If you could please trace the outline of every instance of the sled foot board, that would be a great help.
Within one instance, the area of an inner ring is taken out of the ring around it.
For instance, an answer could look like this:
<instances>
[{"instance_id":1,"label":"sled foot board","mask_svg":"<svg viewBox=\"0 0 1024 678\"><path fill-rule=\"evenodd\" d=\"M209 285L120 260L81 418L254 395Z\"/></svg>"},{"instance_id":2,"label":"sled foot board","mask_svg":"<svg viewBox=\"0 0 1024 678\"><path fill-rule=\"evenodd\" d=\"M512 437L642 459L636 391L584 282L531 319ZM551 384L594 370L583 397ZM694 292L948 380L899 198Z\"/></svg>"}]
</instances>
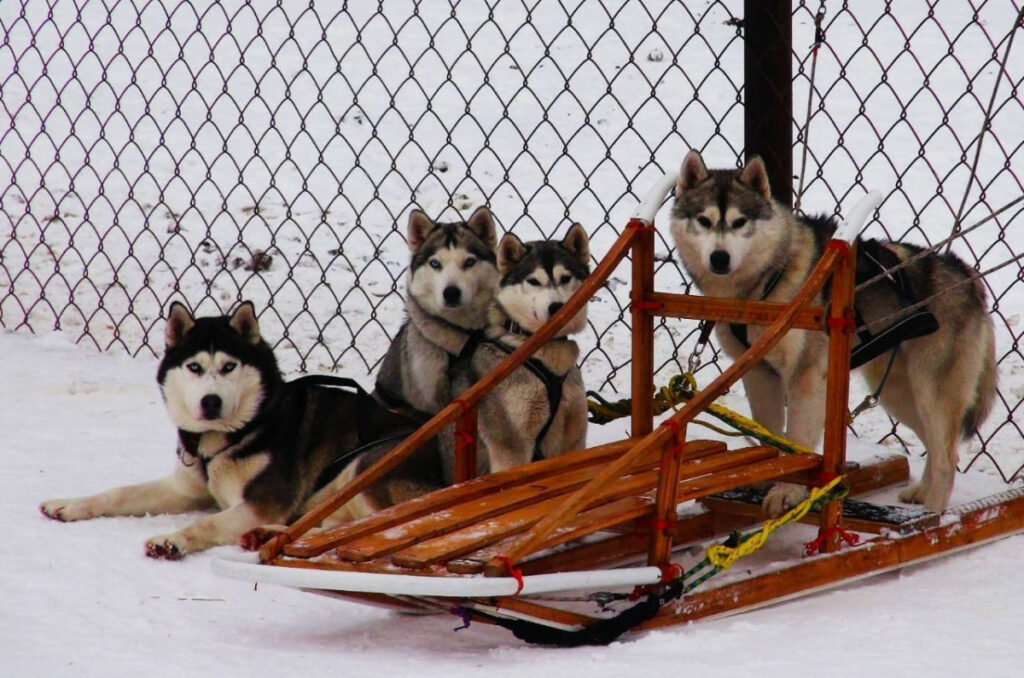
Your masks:
<instances>
[{"instance_id":1,"label":"sled foot board","mask_svg":"<svg viewBox=\"0 0 1024 678\"><path fill-rule=\"evenodd\" d=\"M958 515L958 520L896 538L877 537L859 546L802 560L791 566L718 587L696 592L665 606L658 615L638 628L649 629L692 621L697 619L736 613L772 604L945 555L1024 531L1024 491L1014 491L1001 496L997 502L962 510L953 508L944 515Z\"/></svg>"}]
</instances>

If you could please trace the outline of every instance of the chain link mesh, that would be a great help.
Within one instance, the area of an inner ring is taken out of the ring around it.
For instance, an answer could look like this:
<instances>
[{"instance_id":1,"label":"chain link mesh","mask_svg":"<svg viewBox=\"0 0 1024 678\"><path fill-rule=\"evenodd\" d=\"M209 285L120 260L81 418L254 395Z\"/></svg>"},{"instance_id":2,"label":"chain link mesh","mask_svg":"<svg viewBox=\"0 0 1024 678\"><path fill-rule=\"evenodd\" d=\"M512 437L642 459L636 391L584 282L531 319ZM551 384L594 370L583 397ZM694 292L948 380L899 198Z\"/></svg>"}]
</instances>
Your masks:
<instances>
[{"instance_id":1,"label":"chain link mesh","mask_svg":"<svg viewBox=\"0 0 1024 678\"><path fill-rule=\"evenodd\" d=\"M198 313L224 313L241 299L252 299L286 369L372 373L403 318L406 215L411 205L448 218L489 203L501 228L527 238L560 235L573 220L585 224L599 256L614 239L647 188L693 146L715 165L739 163L743 153L743 3L566 1L502 2L347 3L338 8L302 2L92 2L30 0L0 5L0 326L23 331L61 330L96 348L155 356L162 347L162 313L172 299L183 299ZM1009 45L1020 24L1020 3L1003 0L932 3L793 3L795 159L808 151L800 198L803 208L839 214L869 188L888 193L869 234L926 244L944 239L956 223L970 224L1024 192L1020 167L1024 110L1020 96L1024 44ZM628 391L628 272L622 273L591 304L591 330L582 338L584 375L590 387ZM997 407L965 465L990 466L1007 481L1019 475L1024 464L1021 426L1015 416L1024 395L1012 385L1001 388ZM997 327L1000 374L1022 373L1020 317L1005 302L1021 292L1024 273L1016 264L986 278ZM1016 254L1006 233L1021 211L1009 211L953 248L979 271ZM681 371L696 336L692 324L663 320L657 332L658 379ZM687 289L665 228L658 234L657 285L664 289ZM825 38L811 70L816 14L824 9ZM902 429L888 424L890 440L902 441Z\"/></svg>"}]
</instances>

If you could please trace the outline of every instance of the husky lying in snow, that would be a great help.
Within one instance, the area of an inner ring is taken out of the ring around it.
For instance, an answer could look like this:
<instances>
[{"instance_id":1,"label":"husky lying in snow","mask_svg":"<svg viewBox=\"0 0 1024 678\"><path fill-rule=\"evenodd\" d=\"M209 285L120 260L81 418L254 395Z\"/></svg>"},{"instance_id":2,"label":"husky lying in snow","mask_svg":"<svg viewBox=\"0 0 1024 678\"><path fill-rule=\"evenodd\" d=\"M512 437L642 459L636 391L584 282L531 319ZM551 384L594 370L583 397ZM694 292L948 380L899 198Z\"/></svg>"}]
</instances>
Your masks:
<instances>
[{"instance_id":1,"label":"husky lying in snow","mask_svg":"<svg viewBox=\"0 0 1024 678\"><path fill-rule=\"evenodd\" d=\"M99 517L175 513L216 508L220 511L203 517L178 532L149 538L144 547L150 557L173 559L218 545L237 543L242 535L262 525L284 523L315 505L320 491L341 471L339 460L366 443L413 430L415 422L379 406L364 391L333 387L346 381L313 376L284 382L270 346L262 339L252 303L245 302L229 316L195 318L177 301L170 306L166 330L166 350L156 375L169 415L177 427L179 463L168 477L146 483L113 489L93 496L45 501L40 508L45 515L65 522Z\"/></svg>"},{"instance_id":2,"label":"husky lying in snow","mask_svg":"<svg viewBox=\"0 0 1024 678\"><path fill-rule=\"evenodd\" d=\"M960 284L973 273L956 255L930 253L906 266L893 282L881 279L856 294L855 309L873 335L888 330L885 319L908 305L906 299L924 299L948 289L926 304L938 327L928 335L909 338L864 363L863 372L872 391L879 385L896 351L879 400L889 414L912 429L928 450L922 480L899 493L902 501L924 504L929 511L945 510L954 484L959 440L973 434L988 415L996 390L994 332L982 283ZM684 160L675 193L671 230L687 273L706 296L789 302L822 255L823 247L837 226L830 217L801 218L773 199L762 160L754 158L741 170L707 170L699 153L691 150ZM807 447L817 446L824 426L827 337L819 332L793 330L742 380L754 417L764 425ZM860 240L857 247L857 280L863 283L923 250L905 243ZM719 343L729 356L736 358L761 334L763 327L718 324L715 329ZM777 516L807 495L803 487L779 483L765 497L765 511Z\"/></svg>"}]
</instances>

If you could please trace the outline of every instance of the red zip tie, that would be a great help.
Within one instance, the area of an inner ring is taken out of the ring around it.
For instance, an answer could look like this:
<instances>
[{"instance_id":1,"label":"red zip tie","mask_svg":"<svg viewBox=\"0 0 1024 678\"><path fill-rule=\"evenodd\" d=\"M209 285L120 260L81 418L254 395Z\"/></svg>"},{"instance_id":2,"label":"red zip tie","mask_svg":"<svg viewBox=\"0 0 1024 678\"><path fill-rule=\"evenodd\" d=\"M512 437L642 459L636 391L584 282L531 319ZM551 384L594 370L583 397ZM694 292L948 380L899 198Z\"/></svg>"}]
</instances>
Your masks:
<instances>
[{"instance_id":1,"label":"red zip tie","mask_svg":"<svg viewBox=\"0 0 1024 678\"><path fill-rule=\"evenodd\" d=\"M455 433L455 440L457 448L470 446L475 442L475 437L465 432L460 432Z\"/></svg>"},{"instance_id":2,"label":"red zip tie","mask_svg":"<svg viewBox=\"0 0 1024 678\"><path fill-rule=\"evenodd\" d=\"M662 530L673 529L678 526L678 520L651 518L639 520L635 523L640 527L649 527L655 530Z\"/></svg>"},{"instance_id":3,"label":"red zip tie","mask_svg":"<svg viewBox=\"0 0 1024 678\"><path fill-rule=\"evenodd\" d=\"M656 230L653 223L649 223L642 219L635 218L628 221L626 228L629 229L636 229L642 231L654 231Z\"/></svg>"},{"instance_id":4,"label":"red zip tie","mask_svg":"<svg viewBox=\"0 0 1024 678\"><path fill-rule=\"evenodd\" d=\"M849 332L853 330L855 326L855 320L849 308L847 309L843 317L829 317L826 322L829 329L835 330L839 330L843 332Z\"/></svg>"},{"instance_id":5,"label":"red zip tie","mask_svg":"<svg viewBox=\"0 0 1024 678\"><path fill-rule=\"evenodd\" d=\"M825 245L826 249L834 249L839 250L844 257L849 257L850 251L849 244L842 240L836 239L832 239Z\"/></svg>"},{"instance_id":6,"label":"red zip tie","mask_svg":"<svg viewBox=\"0 0 1024 678\"><path fill-rule=\"evenodd\" d=\"M651 311L657 311L664 308L664 302L654 301L632 301L630 304L630 310Z\"/></svg>"},{"instance_id":7,"label":"red zip tie","mask_svg":"<svg viewBox=\"0 0 1024 678\"><path fill-rule=\"evenodd\" d=\"M673 455L677 458L681 457L683 448L682 435L678 422L673 419L667 419L659 425L669 428L672 432L676 444L671 451Z\"/></svg>"},{"instance_id":8,"label":"red zip tie","mask_svg":"<svg viewBox=\"0 0 1024 678\"><path fill-rule=\"evenodd\" d=\"M500 555L495 558L504 564L513 578L517 581L517 590L513 595L518 596L522 590L524 586L523 574L521 568L516 568L508 556Z\"/></svg>"},{"instance_id":9,"label":"red zip tie","mask_svg":"<svg viewBox=\"0 0 1024 678\"><path fill-rule=\"evenodd\" d=\"M829 537L837 534L850 546L857 546L860 542L860 536L847 530L841 526L837 526L823 530L819 530L819 534L817 538L809 542L805 543L804 555L809 556L819 553L821 547Z\"/></svg>"},{"instance_id":10,"label":"red zip tie","mask_svg":"<svg viewBox=\"0 0 1024 678\"><path fill-rule=\"evenodd\" d=\"M463 416L469 412L470 408L465 401L461 398L453 398L451 402L459 407Z\"/></svg>"},{"instance_id":11,"label":"red zip tie","mask_svg":"<svg viewBox=\"0 0 1024 678\"><path fill-rule=\"evenodd\" d=\"M683 569L679 564L673 563L666 564L659 564L657 566L661 572L661 584L667 584L679 578L683 575Z\"/></svg>"}]
</instances>

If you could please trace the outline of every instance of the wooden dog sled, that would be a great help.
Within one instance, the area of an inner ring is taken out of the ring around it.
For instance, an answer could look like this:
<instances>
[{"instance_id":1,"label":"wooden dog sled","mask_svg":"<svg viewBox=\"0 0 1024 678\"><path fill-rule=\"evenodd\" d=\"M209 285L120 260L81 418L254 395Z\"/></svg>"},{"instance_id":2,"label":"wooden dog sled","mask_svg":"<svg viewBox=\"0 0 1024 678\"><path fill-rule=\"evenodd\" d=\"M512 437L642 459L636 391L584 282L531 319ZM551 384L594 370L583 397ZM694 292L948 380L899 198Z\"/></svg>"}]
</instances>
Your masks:
<instances>
[{"instance_id":1,"label":"wooden dog sled","mask_svg":"<svg viewBox=\"0 0 1024 678\"><path fill-rule=\"evenodd\" d=\"M659 292L654 289L654 216L677 179L667 174L649 193L613 247L578 292L549 322L489 374L342 490L265 544L256 559L219 559L214 566L220 574L410 610L454 611L468 621L501 624L529 642L565 645L608 642L630 629L646 629L753 608L949 553L1024 530L1024 492L1013 490L936 515L919 510L877 506L843 499L909 480L907 458L895 456L857 465L846 461L846 431L853 310L854 264L852 242L881 197L870 193L852 210L805 285L790 304L719 299ZM653 394L653 328L656 315L768 326L746 353L657 427L649 398L634 397L630 438L473 479L477 402L522 363L598 291L626 255L632 255L632 393ZM825 436L821 454L787 453L767 445L728 449L724 443L688 438L688 425L792 328L829 332L829 353ZM319 523L451 423L456 423L458 481L455 485L336 528L316 531ZM784 564L709 579L789 520L817 525L820 554L807 558L796 548ZM769 524L738 488L775 479L821 488L801 510ZM707 556L687 568L677 562L680 558L708 545ZM823 308L809 303L831 279L830 303ZM857 546L843 545L850 530L867 538Z\"/></svg>"}]
</instances>

